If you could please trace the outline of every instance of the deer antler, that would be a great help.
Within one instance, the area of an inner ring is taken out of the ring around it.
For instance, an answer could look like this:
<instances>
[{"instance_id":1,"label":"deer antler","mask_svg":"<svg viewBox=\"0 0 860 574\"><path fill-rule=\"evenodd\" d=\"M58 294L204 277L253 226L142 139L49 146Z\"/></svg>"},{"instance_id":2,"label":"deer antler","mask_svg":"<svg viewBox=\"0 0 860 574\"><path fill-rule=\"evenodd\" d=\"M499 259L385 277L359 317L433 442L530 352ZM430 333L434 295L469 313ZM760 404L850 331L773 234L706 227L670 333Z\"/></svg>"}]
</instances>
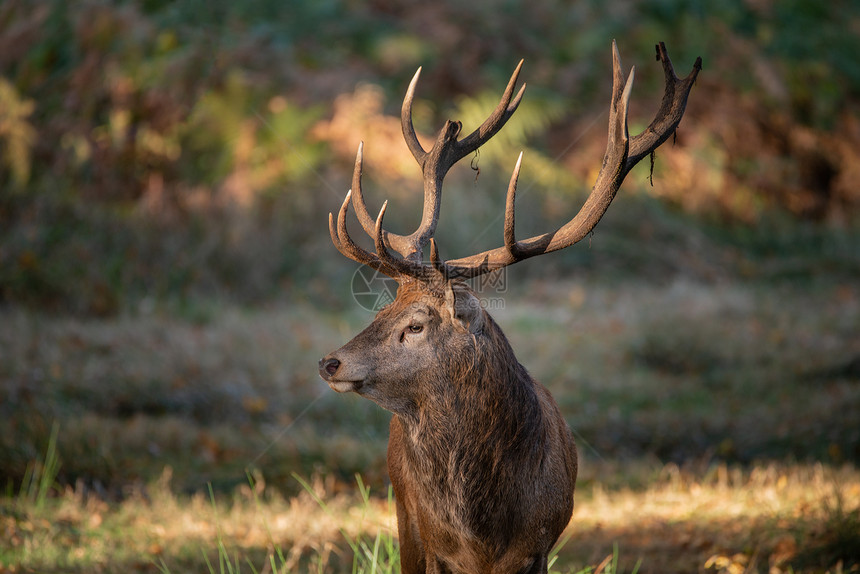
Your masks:
<instances>
[{"instance_id":1,"label":"deer antler","mask_svg":"<svg viewBox=\"0 0 860 574\"><path fill-rule=\"evenodd\" d=\"M338 213L336 225L333 215L329 212L329 228L332 241L337 249L345 256L355 261L369 266L399 280L405 277L425 278L429 271L428 267L407 259L399 259L392 256L384 244L382 222L387 205L387 200L383 205L373 225L373 237L377 253L375 254L369 252L354 243L347 231L346 216L352 193L351 189L347 194Z\"/></svg>"},{"instance_id":2,"label":"deer antler","mask_svg":"<svg viewBox=\"0 0 860 574\"><path fill-rule=\"evenodd\" d=\"M497 107L479 128L463 139L457 140L461 127L460 122L446 121L429 153L424 150L417 138L412 122L412 103L421 68L416 72L408 88L401 111L401 125L407 145L423 171L424 187L424 203L421 223L416 231L407 236L386 232L381 226L385 203L375 221L369 214L361 190L363 146L359 146L353 174L352 187L339 211L336 227L330 213L330 231L335 246L346 256L398 279L414 278L424 280L441 272L447 278L472 278L533 256L559 250L574 244L588 235L603 216L629 171L643 158L652 152L675 132L683 115L689 93L701 68L701 57L697 59L690 74L684 79L677 78L663 43L656 45L657 59L662 62L665 78L664 96L655 118L645 130L631 139L628 134L627 115L634 74L632 69L625 83L616 44L613 40L613 83L609 119L609 136L602 167L591 192L581 209L572 219L555 231L523 240L515 240L514 209L516 189L522 158L520 153L509 184L506 201L503 246L474 255L445 262L441 260L433 237L438 221L443 180L449 169L458 161L481 146L500 130L516 110L524 93L525 84L514 97L514 90L523 62L518 64ZM372 254L357 246L347 234L345 218L351 197L358 219L365 231L374 241L377 253ZM431 248L431 265L422 264L423 249L429 241ZM402 258L393 257L388 248L400 254Z\"/></svg>"},{"instance_id":3,"label":"deer antler","mask_svg":"<svg viewBox=\"0 0 860 574\"><path fill-rule=\"evenodd\" d=\"M517 109L525 89L524 84L514 98L513 93L523 63L521 60L513 73L499 103L493 113L471 134L458 141L457 137L462 129L461 122L448 120L440 131L430 152L424 150L417 137L412 120L412 108L416 86L422 69L417 70L406 92L401 111L401 126L406 143L423 172L424 188L424 203L421 222L417 230L408 236L395 234L383 230L383 242L405 258L420 264L423 249L434 235L440 211L442 185L445 175L454 164L483 145L500 130ZM358 220L366 232L373 238L375 224L366 206L361 188L361 178L364 146L360 144L356 159L352 180L353 202Z\"/></svg>"},{"instance_id":4,"label":"deer antler","mask_svg":"<svg viewBox=\"0 0 860 574\"><path fill-rule=\"evenodd\" d=\"M606 211L629 171L643 158L652 152L675 132L683 115L689 93L701 68L701 57L697 59L690 74L682 80L677 77L663 43L656 45L657 57L663 64L665 79L664 95L660 108L651 124L639 135L629 139L627 124L628 107L634 76L633 68L625 83L621 70L620 56L613 40L613 86L609 117L609 136L602 167L590 194L580 211L568 222L555 231L518 241L514 232L514 208L516 187L522 156L518 159L508 189L505 213L504 246L459 259L447 261L443 268L448 277L471 278L534 256L559 250L571 246L585 237L592 231Z\"/></svg>"}]
</instances>

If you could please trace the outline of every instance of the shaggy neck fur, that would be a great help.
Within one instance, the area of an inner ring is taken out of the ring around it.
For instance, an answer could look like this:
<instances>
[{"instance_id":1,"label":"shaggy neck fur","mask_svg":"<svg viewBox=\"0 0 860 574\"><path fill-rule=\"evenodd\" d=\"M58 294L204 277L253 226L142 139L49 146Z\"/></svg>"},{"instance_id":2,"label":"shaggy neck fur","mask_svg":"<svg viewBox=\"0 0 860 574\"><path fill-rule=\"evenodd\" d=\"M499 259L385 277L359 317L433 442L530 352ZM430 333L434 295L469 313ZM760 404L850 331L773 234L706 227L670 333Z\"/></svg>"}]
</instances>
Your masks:
<instances>
[{"instance_id":1,"label":"shaggy neck fur","mask_svg":"<svg viewBox=\"0 0 860 574\"><path fill-rule=\"evenodd\" d=\"M406 456L414 478L435 501L445 501L437 510L444 521L464 528L480 538L493 541L487 559L492 560L492 554L505 546L513 532L507 532L505 525L519 523L518 517L506 515L510 510L493 499L503 493L514 496L524 486L532 483L532 477L522 474L539 467L546 440L543 418L533 379L518 362L505 336L489 315L484 312L483 332L475 335L465 334L458 338L459 346L452 358L451 349L439 350L449 356L446 377L428 373L422 376L435 388L416 405L414 416L400 417L406 432Z\"/></svg>"}]
</instances>

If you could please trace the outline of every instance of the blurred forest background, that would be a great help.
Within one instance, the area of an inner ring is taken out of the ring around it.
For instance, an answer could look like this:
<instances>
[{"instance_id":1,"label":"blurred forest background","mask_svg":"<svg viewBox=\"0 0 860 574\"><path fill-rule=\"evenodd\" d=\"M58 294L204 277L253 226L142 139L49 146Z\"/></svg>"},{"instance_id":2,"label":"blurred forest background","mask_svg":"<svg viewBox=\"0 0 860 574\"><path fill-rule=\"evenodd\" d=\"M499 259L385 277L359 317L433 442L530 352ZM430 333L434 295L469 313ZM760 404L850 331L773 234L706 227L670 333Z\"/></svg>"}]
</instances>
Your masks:
<instances>
[{"instance_id":1,"label":"blurred forest background","mask_svg":"<svg viewBox=\"0 0 860 574\"><path fill-rule=\"evenodd\" d=\"M421 176L400 135L399 108L406 85L421 65L414 123L426 143L447 118L462 120L467 133L489 115L518 60L524 59L525 100L504 131L448 176L438 237L443 256L456 257L500 244L505 187L518 152L525 149L517 212L520 236L546 231L571 218L585 197L603 158L611 77L611 40L616 39L624 67L637 66L629 120L633 134L647 126L658 106L663 80L653 44L664 40L679 76L688 74L697 55L705 61L676 138L658 148L652 174L647 161L633 171L589 243L512 268L497 316L525 365L552 390L584 446L580 493L699 486L797 485L797 492L838 474L833 493L809 502L809 513L782 507L764 518L734 517L747 525L733 536L713 521L684 532L655 530L650 538L598 525L575 536L590 541L566 569L593 568L618 539L646 571L821 571L860 563L860 290L860 4L851 1L773 0L473 1L227 0L4 0L0 5L0 485L7 489L0 524L0 571L106 571L203 569L198 546L216 545L208 538L169 540L152 525L137 547L118 533L135 529L116 505L212 491L216 497L248 489L246 471L289 511L302 487L290 475L317 476L317 493L351 493L355 472L383 493L388 415L367 401L334 395L317 379L315 359L339 346L371 319L350 294L355 265L336 252L329 239L326 214L341 205L359 141L365 141L364 183L371 210L392 199L386 220L392 231L407 232L419 219ZM284 563L337 568L329 539L287 530L246 545L253 562L292 547ZM598 495L581 494L587 504L611 504ZM91 522L93 500L101 504L98 525ZM38 549L62 539L54 555Z\"/></svg>"}]
</instances>

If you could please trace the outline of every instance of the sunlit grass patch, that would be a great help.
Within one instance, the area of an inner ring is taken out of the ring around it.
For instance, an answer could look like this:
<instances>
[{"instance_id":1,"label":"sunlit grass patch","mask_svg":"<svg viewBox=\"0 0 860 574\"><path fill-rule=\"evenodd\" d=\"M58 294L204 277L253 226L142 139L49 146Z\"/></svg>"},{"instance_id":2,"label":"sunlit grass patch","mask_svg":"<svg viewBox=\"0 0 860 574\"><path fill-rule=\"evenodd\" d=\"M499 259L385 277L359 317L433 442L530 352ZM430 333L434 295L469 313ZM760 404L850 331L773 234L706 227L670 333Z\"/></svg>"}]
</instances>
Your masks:
<instances>
[{"instance_id":1,"label":"sunlit grass patch","mask_svg":"<svg viewBox=\"0 0 860 574\"><path fill-rule=\"evenodd\" d=\"M332 477L301 478L301 492L288 498L267 484L260 473L231 493L174 494L168 469L161 478L118 502L110 504L81 489L67 488L46 498L42 507L26 496L3 499L0 521L4 536L0 542L0 566L48 572L208 571L217 572L397 572L396 522L391 501L383 486L371 488L360 478L356 488L346 488ZM558 573L661 572L731 572L732 564L745 564L750 572L822 572L841 563L845 573L860 565L857 554L860 531L856 528L860 511L860 474L856 469L806 465L787 466L772 464L745 469L720 465L700 470L639 465L634 481L640 488L618 487L594 479L579 488L574 516L551 570ZM592 476L614 473L613 467L590 462Z\"/></svg>"},{"instance_id":2,"label":"sunlit grass patch","mask_svg":"<svg viewBox=\"0 0 860 574\"><path fill-rule=\"evenodd\" d=\"M673 464L665 466L647 487L634 490L624 487L609 490L597 481L590 490L581 491L571 528L574 542L569 547L573 555L594 559L607 549L607 540L618 540L627 555L642 557L642 572L697 572L708 563L730 573L729 565L744 562L751 572L773 568L771 572L822 572L840 562L846 567L860 564L854 549L860 545L860 529L855 528L860 507L860 475L854 467L831 468L820 465L796 465L760 464L749 470L717 464L702 471L683 470ZM726 562L718 557L735 557L734 561ZM820 533L821 540L816 542L814 533Z\"/></svg>"},{"instance_id":3,"label":"sunlit grass patch","mask_svg":"<svg viewBox=\"0 0 860 574\"><path fill-rule=\"evenodd\" d=\"M275 489L267 488L260 475L228 496L200 493L189 496L175 495L170 487L170 473L168 469L161 479L120 502L111 504L72 489L52 499L41 509L26 501L3 501L3 529L8 535L0 545L0 565L33 569L38 571L115 572L133 570L182 572L208 570L207 562L217 571L238 565L240 571L248 572L251 564L258 572L274 559L279 571L298 572L312 564L325 569L326 565L347 563L352 559L343 537L362 542L367 532L392 532L394 518L383 502L370 498L366 488L362 496L352 492L330 495L324 480L318 478L307 484L310 490L286 499ZM325 497L325 512L318 504Z\"/></svg>"}]
</instances>

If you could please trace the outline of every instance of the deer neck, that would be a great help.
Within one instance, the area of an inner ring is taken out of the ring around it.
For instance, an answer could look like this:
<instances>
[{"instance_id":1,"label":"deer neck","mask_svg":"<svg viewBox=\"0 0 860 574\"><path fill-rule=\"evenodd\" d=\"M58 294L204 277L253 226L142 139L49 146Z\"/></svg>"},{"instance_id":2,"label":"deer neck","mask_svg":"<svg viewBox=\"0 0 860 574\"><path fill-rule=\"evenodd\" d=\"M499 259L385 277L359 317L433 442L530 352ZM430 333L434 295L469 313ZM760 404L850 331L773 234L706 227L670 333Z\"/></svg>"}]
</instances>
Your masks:
<instances>
[{"instance_id":1,"label":"deer neck","mask_svg":"<svg viewBox=\"0 0 860 574\"><path fill-rule=\"evenodd\" d=\"M516 359L509 347L500 353L498 348L501 343L508 344L499 330L500 339L492 340L483 345L478 341L475 360L465 369L437 382L434 390L414 405L414 411L407 415L399 415L415 455L432 459L450 458L452 452L464 450L483 450L515 444L540 428L541 411L533 379Z\"/></svg>"}]
</instances>

